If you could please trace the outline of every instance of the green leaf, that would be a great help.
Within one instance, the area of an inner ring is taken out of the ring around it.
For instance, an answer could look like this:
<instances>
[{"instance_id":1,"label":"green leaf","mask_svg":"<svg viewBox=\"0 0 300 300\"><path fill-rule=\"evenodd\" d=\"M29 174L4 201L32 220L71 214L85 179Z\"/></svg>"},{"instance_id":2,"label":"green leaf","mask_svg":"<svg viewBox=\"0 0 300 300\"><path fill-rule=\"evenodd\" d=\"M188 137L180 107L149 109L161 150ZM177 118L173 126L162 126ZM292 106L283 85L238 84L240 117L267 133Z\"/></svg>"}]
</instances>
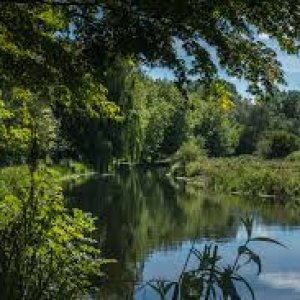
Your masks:
<instances>
[{"instance_id":1,"label":"green leaf","mask_svg":"<svg viewBox=\"0 0 300 300\"><path fill-rule=\"evenodd\" d=\"M257 241L271 243L276 244L285 248L288 248L285 245L278 241L274 239L267 237L254 237L256 238L251 238L250 241Z\"/></svg>"}]
</instances>

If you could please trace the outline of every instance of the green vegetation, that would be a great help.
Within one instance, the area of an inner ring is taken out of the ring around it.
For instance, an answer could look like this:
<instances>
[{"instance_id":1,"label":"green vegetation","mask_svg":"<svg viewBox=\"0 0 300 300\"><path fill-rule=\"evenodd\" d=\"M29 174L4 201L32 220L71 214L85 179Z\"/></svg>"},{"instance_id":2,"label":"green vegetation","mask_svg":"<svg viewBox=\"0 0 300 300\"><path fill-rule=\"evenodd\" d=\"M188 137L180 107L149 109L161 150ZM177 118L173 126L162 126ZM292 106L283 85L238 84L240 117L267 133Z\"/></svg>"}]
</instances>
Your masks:
<instances>
[{"instance_id":1,"label":"green vegetation","mask_svg":"<svg viewBox=\"0 0 300 300\"><path fill-rule=\"evenodd\" d=\"M290 54L297 53L297 39L299 32L299 7L295 1L268 4L243 1L226 5L220 1L208 5L201 3L182 3L176 0L173 4L135 3L133 7L126 3L111 3L92 1L87 4L83 1L70 2L57 0L31 3L1 3L0 67L1 75L0 122L0 164L4 166L28 162L31 141L30 132L34 132L38 144L36 156L57 163L64 157L87 163L105 172L118 162L150 162L173 155L189 137L202 139L208 156L222 156L258 152L265 157L282 157L299 148L299 92L278 93L275 84L283 82L283 75L274 51L256 38L262 32L277 40L282 49ZM232 85L217 79L218 67L209 52L209 46L214 50L220 65L228 74L248 81L256 101L247 101L239 96ZM175 74L174 82L158 81L149 78L143 74L144 66L168 66ZM276 23L265 19L267 11ZM189 59L182 59L182 54Z\"/></svg>"},{"instance_id":2,"label":"green vegetation","mask_svg":"<svg viewBox=\"0 0 300 300\"><path fill-rule=\"evenodd\" d=\"M70 160L62 162L61 163L57 165L53 165L48 168L52 169L56 174L56 178L67 179L68 179L73 176L77 176L90 175L94 174L92 170L86 165L82 163L79 162L69 161Z\"/></svg>"},{"instance_id":3,"label":"green vegetation","mask_svg":"<svg viewBox=\"0 0 300 300\"><path fill-rule=\"evenodd\" d=\"M96 174L88 167L82 163L71 161L66 161L63 163L58 164L60 165L55 165L47 166L47 170L50 171L53 177L60 182L63 181L79 178L83 178L85 176L90 176ZM7 190L8 186L10 191L14 191L13 187L18 185L18 183L23 181L29 175L28 166L24 165L18 166L13 166L2 168L0 170L0 179L2 182L2 186L3 190ZM43 166L46 168L46 165Z\"/></svg>"},{"instance_id":4,"label":"green vegetation","mask_svg":"<svg viewBox=\"0 0 300 300\"><path fill-rule=\"evenodd\" d=\"M300 160L300 151L296 151L291 153L285 158L286 161L295 163L296 165Z\"/></svg>"},{"instance_id":5,"label":"green vegetation","mask_svg":"<svg viewBox=\"0 0 300 300\"><path fill-rule=\"evenodd\" d=\"M267 1L231 1L230 5L221 1L132 1L92 1L46 0L42 1L0 1L0 238L0 282L5 288L1 297L13 299L74 298L87 296L102 262L98 249L90 238L95 228L93 219L77 209L69 211L55 178L66 178L73 174L87 173L87 167L102 172L112 171L120 162L147 164L175 157L172 173L190 177L206 175L208 186L218 186L227 191L248 193L250 185L253 193L264 192L282 198L298 196L296 174L284 167L279 169L284 175L277 175L279 168L254 162L246 169L240 164L232 167L228 161L208 160L203 155L211 157L227 157L239 154L258 154L265 158L282 158L299 149L300 126L299 109L299 92L279 92L276 85L284 83L284 76L275 52L257 38L262 32L275 39L282 50L290 54L297 54L300 28L300 8L297 0ZM250 101L239 96L234 86L218 78L218 72L221 68L230 76L246 80L254 98ZM155 80L145 75L144 68L155 66L167 67L174 72L174 81ZM224 177L228 167L232 168L231 175ZM289 178L284 184L280 176ZM64 165L64 161L78 162ZM45 164L51 169L39 168Z\"/></svg>"},{"instance_id":6,"label":"green vegetation","mask_svg":"<svg viewBox=\"0 0 300 300\"><path fill-rule=\"evenodd\" d=\"M2 170L0 180L1 191L0 196L1 213L0 232L1 241L0 254L0 274L1 296L5 299L27 299L72 298L83 297L91 292L91 282L101 275L101 265L106 262L102 258L97 243L92 237L95 230L94 218L78 209L69 210L65 208L61 189L53 171L41 168L31 174L29 168L23 168Z\"/></svg>"},{"instance_id":7,"label":"green vegetation","mask_svg":"<svg viewBox=\"0 0 300 300\"><path fill-rule=\"evenodd\" d=\"M176 177L182 177L189 181L202 183L202 187L216 191L242 195L251 198L259 196L265 199L275 201L298 200L300 195L299 174L299 164L295 165L295 162L285 161L266 161L255 157L247 156L243 156L235 158L219 159L213 159L202 156L202 157L192 161L188 161L184 166L182 162L175 162L172 168L172 175Z\"/></svg>"},{"instance_id":8,"label":"green vegetation","mask_svg":"<svg viewBox=\"0 0 300 300\"><path fill-rule=\"evenodd\" d=\"M275 93L270 101L252 103L240 97L232 86L223 81L215 81L209 89L200 84L192 84L188 87L187 100L173 83L165 81L155 81L142 74L137 67L126 67L126 63L121 61L110 69L110 73L116 82L110 81L111 86L108 87L108 102L92 98L84 103L88 106L77 108L64 107L60 104L51 103L53 114L49 106L43 110L31 93L19 90L15 90L12 98L3 99L0 112L2 116L1 122L2 138L0 145L2 152L0 162L3 166L29 162L31 133L35 133L37 157L54 164L60 164L60 161L70 159L86 164L101 171L111 170L113 166L121 162L138 163L149 163L168 158L175 154L183 144L195 139L200 143L199 149L210 157L225 157L246 154L253 154L267 159L282 158L299 149L300 131L300 120L296 112L300 109L300 93L295 91ZM95 106L88 102L101 101Z\"/></svg>"},{"instance_id":9,"label":"green vegetation","mask_svg":"<svg viewBox=\"0 0 300 300\"><path fill-rule=\"evenodd\" d=\"M231 193L238 193L251 197L256 196L277 201L282 201L298 199L300 194L299 177L299 173L296 171L290 168L290 166L280 162L269 165L268 163L258 162L247 163L236 160L212 164L208 172L209 180L208 186L213 188L216 190L220 190Z\"/></svg>"}]
</instances>

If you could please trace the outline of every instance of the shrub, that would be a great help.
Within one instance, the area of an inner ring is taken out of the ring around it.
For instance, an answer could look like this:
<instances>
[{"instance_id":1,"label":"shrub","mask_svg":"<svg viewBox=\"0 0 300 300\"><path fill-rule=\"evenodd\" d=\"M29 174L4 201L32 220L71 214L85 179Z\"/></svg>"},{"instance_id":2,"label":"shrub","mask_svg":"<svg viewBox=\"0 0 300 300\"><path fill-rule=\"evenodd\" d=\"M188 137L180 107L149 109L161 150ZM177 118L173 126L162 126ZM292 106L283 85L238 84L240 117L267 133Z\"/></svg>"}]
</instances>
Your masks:
<instances>
[{"instance_id":1,"label":"shrub","mask_svg":"<svg viewBox=\"0 0 300 300\"><path fill-rule=\"evenodd\" d=\"M192 174L196 173L201 161L205 158L205 152L203 149L203 143L201 139L191 138L185 142L179 149L174 156L174 162L170 170L170 174L177 176L193 176ZM194 169L191 171L192 167Z\"/></svg>"},{"instance_id":2,"label":"shrub","mask_svg":"<svg viewBox=\"0 0 300 300\"><path fill-rule=\"evenodd\" d=\"M240 163L235 158L226 162L221 162L212 165L206 169L206 175L208 179L208 188L214 189L219 191L231 193L232 192L237 192L247 196L259 196L270 195L279 200L286 200L289 198L299 197L300 193L299 177L297 173L279 164L275 167L262 162L249 162L248 164Z\"/></svg>"},{"instance_id":3,"label":"shrub","mask_svg":"<svg viewBox=\"0 0 300 300\"><path fill-rule=\"evenodd\" d=\"M295 151L291 153L286 157L287 162L288 161L293 162L300 162L300 151Z\"/></svg>"},{"instance_id":4,"label":"shrub","mask_svg":"<svg viewBox=\"0 0 300 300\"><path fill-rule=\"evenodd\" d=\"M175 155L175 160L180 160L186 162L192 162L202 158L205 154L203 143L202 139L198 139L193 137L189 139L184 143L182 145L179 149Z\"/></svg>"},{"instance_id":5,"label":"shrub","mask_svg":"<svg viewBox=\"0 0 300 300\"><path fill-rule=\"evenodd\" d=\"M291 133L281 130L276 131L268 131L263 134L259 141L257 145L257 153L264 158L281 158L286 156L299 148L299 142L297 136Z\"/></svg>"},{"instance_id":6,"label":"shrub","mask_svg":"<svg viewBox=\"0 0 300 300\"><path fill-rule=\"evenodd\" d=\"M55 179L52 171L42 169L30 176L29 172L17 182L15 186L9 185L9 189L0 194L0 238L1 242L0 253L0 273L1 299L75 299L84 297L91 292L92 283L100 274L101 266L104 262L96 242L92 237L95 230L94 218L78 209L69 210L65 208L61 189Z\"/></svg>"}]
</instances>

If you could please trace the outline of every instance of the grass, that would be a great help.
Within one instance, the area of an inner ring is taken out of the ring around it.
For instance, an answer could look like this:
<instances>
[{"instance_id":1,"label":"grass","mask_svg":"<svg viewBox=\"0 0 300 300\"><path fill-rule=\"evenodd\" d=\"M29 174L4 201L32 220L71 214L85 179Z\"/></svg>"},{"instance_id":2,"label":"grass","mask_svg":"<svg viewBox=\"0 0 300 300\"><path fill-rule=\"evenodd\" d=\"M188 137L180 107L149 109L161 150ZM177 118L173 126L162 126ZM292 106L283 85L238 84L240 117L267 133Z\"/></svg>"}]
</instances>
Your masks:
<instances>
[{"instance_id":1,"label":"grass","mask_svg":"<svg viewBox=\"0 0 300 300\"><path fill-rule=\"evenodd\" d=\"M285 201L288 199L295 199L300 197L300 164L290 160L264 160L250 156L242 156L233 158L220 158L216 159L203 157L194 161L183 163L177 161L173 166L172 172L173 176L184 177L195 180L189 182L201 181L205 182L204 187L210 190L221 192L245 195L243 196L254 197L259 196L265 199L270 199L276 201Z\"/></svg>"},{"instance_id":2,"label":"grass","mask_svg":"<svg viewBox=\"0 0 300 300\"><path fill-rule=\"evenodd\" d=\"M80 162L68 161L66 163L62 164L54 165L50 167L53 171L57 173L57 177L58 176L63 180L67 179L71 177L89 174L93 173L93 171L86 165Z\"/></svg>"},{"instance_id":3,"label":"grass","mask_svg":"<svg viewBox=\"0 0 300 300\"><path fill-rule=\"evenodd\" d=\"M59 164L55 165L47 166L47 169L54 173L55 178L61 180L65 180L70 178L93 173L93 171L86 165L80 162L68 161L63 164ZM14 166L6 167L0 169L0 182L5 182L5 185L14 186L17 182L23 180L21 179L29 175L29 168L25 165L18 166Z\"/></svg>"}]
</instances>

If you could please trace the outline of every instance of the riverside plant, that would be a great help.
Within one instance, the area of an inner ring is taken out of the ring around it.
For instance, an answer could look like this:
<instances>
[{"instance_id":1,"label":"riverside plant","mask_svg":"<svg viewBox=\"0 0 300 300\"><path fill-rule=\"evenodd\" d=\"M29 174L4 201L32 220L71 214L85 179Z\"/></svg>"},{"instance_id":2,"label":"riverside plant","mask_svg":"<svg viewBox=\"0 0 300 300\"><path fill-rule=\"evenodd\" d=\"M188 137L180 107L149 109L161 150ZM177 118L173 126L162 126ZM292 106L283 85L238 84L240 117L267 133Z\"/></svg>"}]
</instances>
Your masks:
<instances>
[{"instance_id":1,"label":"riverside plant","mask_svg":"<svg viewBox=\"0 0 300 300\"><path fill-rule=\"evenodd\" d=\"M73 299L82 298L89 295L94 288L93 282L102 275L102 265L107 262L102 256L98 243L93 237L96 229L94 218L78 209L66 209L60 185L56 177L57 173L44 167L38 167L35 171L24 168L20 176L10 169L3 172L13 174L7 178L0 175L0 185L1 189L0 198L0 283L1 289L0 298L12 300L17 299Z\"/></svg>"},{"instance_id":2,"label":"riverside plant","mask_svg":"<svg viewBox=\"0 0 300 300\"><path fill-rule=\"evenodd\" d=\"M194 160L189 160L184 164L177 161L173 166L173 173L176 178L178 173L182 177L190 178L204 182L204 187L211 190L228 193L239 194L244 196L255 197L259 196L265 199L272 199L276 201L284 202L291 199L295 199L300 197L300 174L298 166L288 161L281 160L277 161L271 161L263 160L250 156L234 158L208 158L203 156Z\"/></svg>"},{"instance_id":3,"label":"riverside plant","mask_svg":"<svg viewBox=\"0 0 300 300\"><path fill-rule=\"evenodd\" d=\"M286 247L277 241L268 237L258 236L253 236L253 218L249 218L241 219L247 234L246 241L237 248L236 254L231 263L224 262L219 246L216 244L205 245L203 250L199 251L193 244L189 252L181 273L176 281L161 280L152 280L137 289L150 288L154 293L158 299L163 300L170 299L174 300L185 299L203 299L207 300L214 299L232 299L237 300L242 299L241 293L243 284L253 300L255 297L255 292L245 277L241 274L241 270L248 264L257 266L257 276L262 272L262 264L260 256L253 249L256 243L267 243ZM192 258L196 261L191 268L187 268Z\"/></svg>"},{"instance_id":4,"label":"riverside plant","mask_svg":"<svg viewBox=\"0 0 300 300\"><path fill-rule=\"evenodd\" d=\"M205 173L207 177L207 187L219 191L233 193L238 193L249 197L258 196L274 199L280 201L286 201L290 199L299 197L300 191L299 177L298 173L287 167L278 162L276 167L270 166L266 163L261 162L249 163L239 163L236 159L231 162L219 163L215 165L211 165L206 169Z\"/></svg>"}]
</instances>

